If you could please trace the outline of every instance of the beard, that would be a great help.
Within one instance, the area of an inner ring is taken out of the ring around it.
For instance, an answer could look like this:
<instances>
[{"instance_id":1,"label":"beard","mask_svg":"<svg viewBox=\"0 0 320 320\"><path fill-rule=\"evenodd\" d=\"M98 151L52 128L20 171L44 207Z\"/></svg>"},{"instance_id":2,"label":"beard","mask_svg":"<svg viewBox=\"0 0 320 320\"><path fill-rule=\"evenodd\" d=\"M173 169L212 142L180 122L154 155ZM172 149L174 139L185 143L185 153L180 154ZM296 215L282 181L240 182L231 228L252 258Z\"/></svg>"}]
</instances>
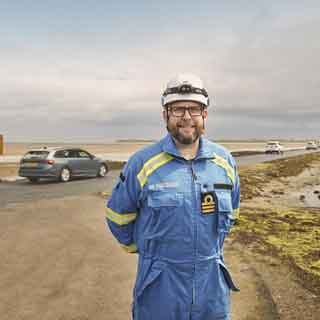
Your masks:
<instances>
[{"instance_id":1,"label":"beard","mask_svg":"<svg viewBox=\"0 0 320 320\"><path fill-rule=\"evenodd\" d=\"M203 126L193 125L187 122L183 121L179 121L176 125L177 126L171 125L168 121L167 125L167 129L170 134L179 142L182 144L187 145L193 144L203 133L204 131ZM183 133L182 128L186 126L190 126L194 129L191 135L187 135Z\"/></svg>"}]
</instances>

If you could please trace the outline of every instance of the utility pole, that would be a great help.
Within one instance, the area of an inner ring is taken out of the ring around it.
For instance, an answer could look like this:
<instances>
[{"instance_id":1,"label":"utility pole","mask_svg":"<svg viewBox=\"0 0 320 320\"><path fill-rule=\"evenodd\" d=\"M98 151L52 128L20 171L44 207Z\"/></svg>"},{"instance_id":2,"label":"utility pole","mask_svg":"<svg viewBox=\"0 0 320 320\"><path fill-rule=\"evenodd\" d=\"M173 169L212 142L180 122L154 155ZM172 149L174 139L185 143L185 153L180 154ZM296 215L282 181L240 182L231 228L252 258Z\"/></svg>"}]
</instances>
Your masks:
<instances>
[{"instance_id":1,"label":"utility pole","mask_svg":"<svg viewBox=\"0 0 320 320\"><path fill-rule=\"evenodd\" d=\"M3 155L4 151L4 146L3 135L0 134L0 155Z\"/></svg>"}]
</instances>

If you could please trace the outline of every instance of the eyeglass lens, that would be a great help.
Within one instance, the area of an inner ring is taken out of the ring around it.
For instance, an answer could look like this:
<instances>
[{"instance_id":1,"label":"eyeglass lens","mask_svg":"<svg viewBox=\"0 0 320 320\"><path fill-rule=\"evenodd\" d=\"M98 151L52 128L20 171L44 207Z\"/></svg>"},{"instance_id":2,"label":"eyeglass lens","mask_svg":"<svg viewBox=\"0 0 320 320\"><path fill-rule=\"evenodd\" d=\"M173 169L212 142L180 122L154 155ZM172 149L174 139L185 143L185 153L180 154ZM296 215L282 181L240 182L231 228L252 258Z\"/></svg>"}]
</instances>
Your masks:
<instances>
[{"instance_id":1,"label":"eyeglass lens","mask_svg":"<svg viewBox=\"0 0 320 320\"><path fill-rule=\"evenodd\" d=\"M171 107L170 110L172 111L173 115L181 117L184 116L186 111L188 111L191 116L198 116L202 114L202 107L194 106L196 107L184 107L180 106L182 107Z\"/></svg>"}]
</instances>

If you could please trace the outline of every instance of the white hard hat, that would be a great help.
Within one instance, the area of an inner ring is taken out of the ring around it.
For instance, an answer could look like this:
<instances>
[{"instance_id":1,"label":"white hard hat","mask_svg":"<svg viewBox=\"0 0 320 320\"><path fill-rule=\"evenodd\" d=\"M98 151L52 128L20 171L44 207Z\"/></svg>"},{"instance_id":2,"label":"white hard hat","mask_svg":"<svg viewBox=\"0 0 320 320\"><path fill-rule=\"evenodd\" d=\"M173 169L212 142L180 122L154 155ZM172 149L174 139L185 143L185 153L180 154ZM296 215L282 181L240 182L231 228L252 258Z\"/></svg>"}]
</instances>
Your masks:
<instances>
[{"instance_id":1,"label":"white hard hat","mask_svg":"<svg viewBox=\"0 0 320 320\"><path fill-rule=\"evenodd\" d=\"M165 90L162 96L162 105L164 106L171 102L180 101L192 101L199 102L206 106L209 106L209 98L207 93L204 87L201 79L195 75L191 74L179 74L168 82Z\"/></svg>"}]
</instances>

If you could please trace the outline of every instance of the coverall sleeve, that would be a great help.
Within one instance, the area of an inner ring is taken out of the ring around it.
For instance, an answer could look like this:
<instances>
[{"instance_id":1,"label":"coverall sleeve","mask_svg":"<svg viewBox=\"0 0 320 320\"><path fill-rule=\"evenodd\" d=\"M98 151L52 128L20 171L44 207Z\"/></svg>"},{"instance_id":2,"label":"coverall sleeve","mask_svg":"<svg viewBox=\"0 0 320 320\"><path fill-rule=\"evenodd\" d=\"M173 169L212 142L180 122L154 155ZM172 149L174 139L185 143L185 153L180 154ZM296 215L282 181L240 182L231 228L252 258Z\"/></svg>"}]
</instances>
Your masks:
<instances>
[{"instance_id":1,"label":"coverall sleeve","mask_svg":"<svg viewBox=\"0 0 320 320\"><path fill-rule=\"evenodd\" d=\"M134 224L138 214L139 198L141 190L140 185L137 179L137 175L133 161L129 160L121 174L112 192L111 196L107 202L106 211L106 221L110 230L121 246L124 250L130 253L137 252L137 248L133 238Z\"/></svg>"},{"instance_id":2,"label":"coverall sleeve","mask_svg":"<svg viewBox=\"0 0 320 320\"><path fill-rule=\"evenodd\" d=\"M233 158L232 157L232 161L234 170L234 178L235 176L234 185L232 191L231 198L232 196L232 205L233 209L232 216L232 220L233 224L239 217L240 209L240 181L239 176L237 171L237 167L235 162Z\"/></svg>"}]
</instances>

